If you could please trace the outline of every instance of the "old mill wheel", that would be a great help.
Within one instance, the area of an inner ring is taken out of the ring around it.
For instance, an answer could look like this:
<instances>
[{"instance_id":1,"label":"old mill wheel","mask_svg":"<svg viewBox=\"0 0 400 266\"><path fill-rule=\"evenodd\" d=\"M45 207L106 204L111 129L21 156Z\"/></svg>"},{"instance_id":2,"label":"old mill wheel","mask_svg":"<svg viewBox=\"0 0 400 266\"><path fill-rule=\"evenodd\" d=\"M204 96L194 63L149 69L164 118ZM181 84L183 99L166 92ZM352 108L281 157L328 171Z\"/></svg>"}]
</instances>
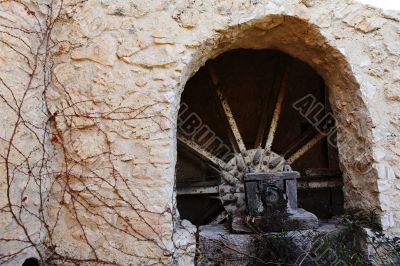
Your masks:
<instances>
[{"instance_id":1,"label":"old mill wheel","mask_svg":"<svg viewBox=\"0 0 400 266\"><path fill-rule=\"evenodd\" d=\"M302 177L298 185L305 190L305 204L316 199L307 199L307 188L330 189L330 196L321 200L322 209L326 204L332 209L337 209L340 202L340 192L334 193L331 189L341 188L341 182L336 148L328 143L325 136L313 121L326 116L329 111L324 83L317 73L306 64L279 51L271 50L246 50L242 49L228 52L209 62L189 80L182 96L182 105L179 113L177 138L178 142L177 182L178 194L178 208L183 218L187 218L196 224L202 224L221 221L227 212L242 212L246 210L244 189L242 180L245 173L260 172L283 171L293 169L302 173ZM308 97L314 101L315 110L306 116L295 105ZM332 203L334 197L339 199Z\"/></svg>"}]
</instances>

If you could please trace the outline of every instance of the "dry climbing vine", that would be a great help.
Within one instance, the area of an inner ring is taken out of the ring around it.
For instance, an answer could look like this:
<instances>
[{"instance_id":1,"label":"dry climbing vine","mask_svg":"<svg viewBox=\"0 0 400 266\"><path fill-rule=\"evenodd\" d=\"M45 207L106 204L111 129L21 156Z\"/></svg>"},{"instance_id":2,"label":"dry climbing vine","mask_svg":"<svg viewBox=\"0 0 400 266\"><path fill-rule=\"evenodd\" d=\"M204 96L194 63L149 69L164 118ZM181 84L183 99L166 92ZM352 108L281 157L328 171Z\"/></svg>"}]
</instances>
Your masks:
<instances>
[{"instance_id":1,"label":"dry climbing vine","mask_svg":"<svg viewBox=\"0 0 400 266\"><path fill-rule=\"evenodd\" d=\"M146 121L163 129L162 121L167 118L153 110L161 108L164 102L144 103L141 107L111 106L103 99L89 96L85 99L75 99L72 92L53 74L56 63L53 58L69 53L72 49L81 45L53 39L53 32L59 23L68 23L80 3L66 3L62 1L53 1L33 3L16 0L0 1L0 10L11 16L0 16L1 48L13 58L13 68L23 68L19 77L11 76L2 70L0 74L0 94L2 110L6 110L1 137L1 175L1 191L5 193L5 201L1 201L0 214L2 221L0 244L0 264L33 257L49 265L79 265L83 263L95 265L116 265L120 256L126 257L128 261L156 265L169 263L174 259L176 246L167 239L173 239L174 235L167 237L160 234L166 231L160 220L173 220L175 208L167 207L161 211L149 210L139 191L135 191L135 183L122 174L116 165L120 162L112 147L112 141L107 131L110 125L117 126L124 122ZM85 157L76 146L76 140L82 132L94 137L93 145L99 145L100 151ZM70 242L73 247L60 247L60 240L63 244ZM116 243L114 235L125 239ZM74 233L61 236L66 229ZM138 249L134 245L140 245L142 250ZM87 256L79 256L79 251ZM58 91L54 97L55 86Z\"/></svg>"},{"instance_id":2,"label":"dry climbing vine","mask_svg":"<svg viewBox=\"0 0 400 266\"><path fill-rule=\"evenodd\" d=\"M50 51L54 44L51 39L51 32L60 15L61 5L57 8L52 1L47 7L47 15L41 19L26 3L18 1L2 1L1 4L6 12L14 8L23 13L20 18L26 19L26 25L18 25L12 16L8 17L3 17L0 26L2 52L11 54L15 63L19 61L24 68L19 77L12 77L22 81L16 84L8 77L0 76L2 105L9 124L3 125L1 141L2 152L1 157L1 163L4 170L2 174L2 189L5 193L6 202L2 204L1 213L2 219L6 219L11 222L5 230L11 230L11 234L3 233L6 237L2 238L0 259L3 263L11 260L18 255L28 249L34 249L39 258L43 260L43 253L40 246L41 237L33 237L32 228L28 225L36 221L48 230L44 209L46 202L43 183L45 179L49 177L48 156L46 149L48 133L47 124L34 123L26 116L27 104L40 90L43 96L50 83L49 69L51 69ZM39 198L34 209L32 207L26 193L33 185ZM34 142L33 149L27 151L18 143L26 135ZM36 27L31 27L32 22ZM15 64L15 69L20 66Z\"/></svg>"}]
</instances>

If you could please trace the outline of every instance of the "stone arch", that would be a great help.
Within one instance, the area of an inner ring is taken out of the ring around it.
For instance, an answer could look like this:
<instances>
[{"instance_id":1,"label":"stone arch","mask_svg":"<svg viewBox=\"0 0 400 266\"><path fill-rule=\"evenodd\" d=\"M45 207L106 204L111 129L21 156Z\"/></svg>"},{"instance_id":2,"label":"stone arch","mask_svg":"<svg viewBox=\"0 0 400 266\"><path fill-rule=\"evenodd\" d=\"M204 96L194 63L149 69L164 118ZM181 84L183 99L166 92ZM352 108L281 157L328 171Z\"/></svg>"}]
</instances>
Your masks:
<instances>
[{"instance_id":1,"label":"stone arch","mask_svg":"<svg viewBox=\"0 0 400 266\"><path fill-rule=\"evenodd\" d=\"M340 166L343 173L344 184L345 206L351 208L375 209L381 211L377 186L377 171L373 168L372 149L372 119L368 108L362 96L359 84L345 55L335 46L334 41L326 38L316 25L300 18L284 15L271 15L252 20L245 23L240 23L218 31L218 40L205 40L192 55L184 71L178 98L179 99L186 83L208 59L212 59L225 52L238 48L257 49L275 49L280 50L310 65L324 80L330 95L329 100L337 125L337 143L339 152Z\"/></svg>"}]
</instances>

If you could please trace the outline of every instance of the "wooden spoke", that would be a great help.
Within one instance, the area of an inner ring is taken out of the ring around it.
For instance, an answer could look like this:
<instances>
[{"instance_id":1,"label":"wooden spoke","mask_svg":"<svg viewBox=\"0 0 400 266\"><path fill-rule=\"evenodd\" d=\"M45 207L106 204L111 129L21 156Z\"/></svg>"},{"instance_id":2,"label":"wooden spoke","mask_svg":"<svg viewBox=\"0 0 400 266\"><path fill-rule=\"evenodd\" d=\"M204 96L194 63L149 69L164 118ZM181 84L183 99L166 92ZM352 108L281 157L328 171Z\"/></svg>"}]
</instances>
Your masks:
<instances>
[{"instance_id":1,"label":"wooden spoke","mask_svg":"<svg viewBox=\"0 0 400 266\"><path fill-rule=\"evenodd\" d=\"M296 151L302 147L307 141L319 133L314 129L314 128L310 126L307 130L302 133L296 140L284 149L285 153L284 151L283 157L286 158L291 155Z\"/></svg>"},{"instance_id":2,"label":"wooden spoke","mask_svg":"<svg viewBox=\"0 0 400 266\"><path fill-rule=\"evenodd\" d=\"M209 207L207 211L202 215L202 220L205 221L209 221L211 217L212 218L216 216L215 215L220 213L220 206L216 204L213 204L213 205ZM218 199L219 199L219 197L215 198ZM210 198L209 196L208 198Z\"/></svg>"},{"instance_id":3,"label":"wooden spoke","mask_svg":"<svg viewBox=\"0 0 400 266\"><path fill-rule=\"evenodd\" d=\"M325 137L327 136L319 133L318 135L313 138L305 144L292 155L287 159L287 163L290 164L291 164L301 157L314 146L321 140Z\"/></svg>"},{"instance_id":4,"label":"wooden spoke","mask_svg":"<svg viewBox=\"0 0 400 266\"><path fill-rule=\"evenodd\" d=\"M217 89L217 93L218 95L224 110L225 114L230 126L232 132L235 138L237 145L238 146L240 151L243 152L246 150L243 140L238 129L237 125L230 108L227 101L224 97L222 93L219 89Z\"/></svg>"},{"instance_id":5,"label":"wooden spoke","mask_svg":"<svg viewBox=\"0 0 400 266\"><path fill-rule=\"evenodd\" d=\"M225 162L220 159L204 149L199 145L195 142L182 136L177 136L178 141L186 147L193 151L201 158L209 162L218 168L225 168Z\"/></svg>"},{"instance_id":6,"label":"wooden spoke","mask_svg":"<svg viewBox=\"0 0 400 266\"><path fill-rule=\"evenodd\" d=\"M267 113L268 107L268 101L266 100L264 104L263 109L261 116L261 121L258 129L256 138L254 146L254 148L257 148L262 146L263 137L265 133L266 127L267 129L268 119L268 111Z\"/></svg>"},{"instance_id":7,"label":"wooden spoke","mask_svg":"<svg viewBox=\"0 0 400 266\"><path fill-rule=\"evenodd\" d=\"M274 107L270 102L276 102L279 92L280 84L284 76L284 70L287 65L286 61L283 63L277 65L274 82L272 88L265 88L265 92L263 98L263 104L260 122L258 128L256 137L254 145L254 148L260 148L266 133L265 133L270 124L272 119L269 115L273 111Z\"/></svg>"},{"instance_id":8,"label":"wooden spoke","mask_svg":"<svg viewBox=\"0 0 400 266\"><path fill-rule=\"evenodd\" d=\"M288 76L288 71L286 68L281 84L279 91L279 93L275 107L273 114L273 115L266 143L265 150L271 150L271 149L275 135L277 128L282 108L283 102L285 97L285 93L287 84Z\"/></svg>"},{"instance_id":9,"label":"wooden spoke","mask_svg":"<svg viewBox=\"0 0 400 266\"><path fill-rule=\"evenodd\" d=\"M204 186L200 187L192 187L178 188L177 190L177 194L180 195L190 195L209 194L215 194L219 193L219 187L217 186Z\"/></svg>"},{"instance_id":10,"label":"wooden spoke","mask_svg":"<svg viewBox=\"0 0 400 266\"><path fill-rule=\"evenodd\" d=\"M232 113L231 109L226 99L223 95L219 87L220 83L215 71L211 64L207 64L208 68L209 74L215 90L216 95L218 99L217 103L223 115L226 119L228 126L229 124L228 134L233 135L233 139L231 139L232 145L234 147L236 147L236 151L243 152L247 151L237 125Z\"/></svg>"},{"instance_id":11,"label":"wooden spoke","mask_svg":"<svg viewBox=\"0 0 400 266\"><path fill-rule=\"evenodd\" d=\"M227 216L227 212L224 211L222 212L215 217L210 223L211 224L218 224L222 222Z\"/></svg>"}]
</instances>

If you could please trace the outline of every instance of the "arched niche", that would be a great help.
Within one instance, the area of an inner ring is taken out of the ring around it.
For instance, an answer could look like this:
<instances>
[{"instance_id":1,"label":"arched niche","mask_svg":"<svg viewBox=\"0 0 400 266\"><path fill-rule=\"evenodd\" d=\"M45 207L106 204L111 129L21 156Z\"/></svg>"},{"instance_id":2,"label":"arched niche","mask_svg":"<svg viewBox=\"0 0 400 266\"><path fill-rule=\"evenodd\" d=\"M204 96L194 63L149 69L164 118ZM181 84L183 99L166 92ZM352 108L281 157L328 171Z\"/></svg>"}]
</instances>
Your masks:
<instances>
[{"instance_id":1,"label":"arched niche","mask_svg":"<svg viewBox=\"0 0 400 266\"><path fill-rule=\"evenodd\" d=\"M360 87L345 56L327 39L323 36L317 27L304 20L295 17L276 15L272 15L259 19L250 21L244 24L236 25L220 31L220 38L216 41L205 41L193 54L184 72L184 78L182 84L186 83L207 61L233 49L275 49L283 52L306 63L322 77L329 95L328 101L336 121L337 133L337 145L339 156L340 168L343 174L343 186L345 207L351 207L380 210L376 186L376 171L372 166L372 141L371 132L372 126L371 117L366 104L361 96Z\"/></svg>"}]
</instances>

